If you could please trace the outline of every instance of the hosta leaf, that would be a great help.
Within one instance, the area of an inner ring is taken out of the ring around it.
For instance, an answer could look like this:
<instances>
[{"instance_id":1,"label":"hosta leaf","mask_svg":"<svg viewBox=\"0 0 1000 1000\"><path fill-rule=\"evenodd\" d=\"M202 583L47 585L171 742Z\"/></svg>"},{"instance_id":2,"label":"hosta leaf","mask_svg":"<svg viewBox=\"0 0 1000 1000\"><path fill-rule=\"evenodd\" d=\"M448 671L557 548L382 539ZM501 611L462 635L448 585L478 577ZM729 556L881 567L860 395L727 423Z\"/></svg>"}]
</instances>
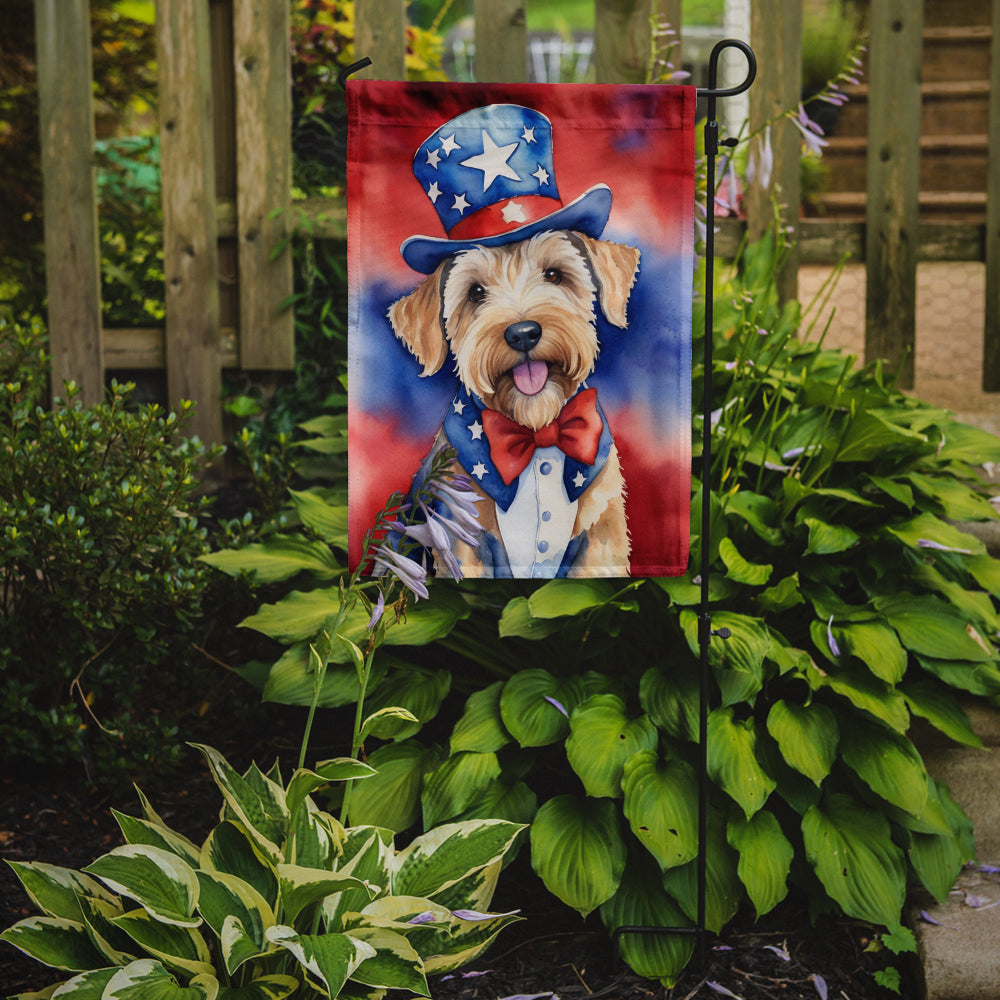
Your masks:
<instances>
[{"instance_id":1,"label":"hosta leaf","mask_svg":"<svg viewBox=\"0 0 1000 1000\"><path fill-rule=\"evenodd\" d=\"M335 933L319 935L299 935L289 926L278 925L268 929L267 936L270 942L289 951L311 978L321 984L331 996L337 996L347 980L364 961L375 956L375 949L367 943L343 933Z\"/></svg>"},{"instance_id":2,"label":"hosta leaf","mask_svg":"<svg viewBox=\"0 0 1000 1000\"><path fill-rule=\"evenodd\" d=\"M622 784L624 795L623 811L635 836L656 860L662 870L686 863L696 856L698 850L697 781L690 766L678 760L660 760L652 749L633 754L625 763Z\"/></svg>"},{"instance_id":3,"label":"hosta leaf","mask_svg":"<svg viewBox=\"0 0 1000 1000\"><path fill-rule=\"evenodd\" d=\"M753 718L740 721L733 719L733 708L714 709L709 715L708 724L707 766L709 776L717 785L739 804L748 818L761 808L777 784L759 765L756 755L756 732Z\"/></svg>"},{"instance_id":4,"label":"hosta leaf","mask_svg":"<svg viewBox=\"0 0 1000 1000\"><path fill-rule=\"evenodd\" d=\"M952 521L994 520L996 514L989 501L969 487L952 476L927 476L919 473L911 472L905 478L914 485L919 492L940 506L942 515Z\"/></svg>"},{"instance_id":5,"label":"hosta leaf","mask_svg":"<svg viewBox=\"0 0 1000 1000\"><path fill-rule=\"evenodd\" d=\"M709 814L707 826L706 867L705 927L718 934L724 925L732 918L744 896L744 890L737 873L737 855L727 844L725 823L721 814L713 810ZM698 859L663 872L662 881L665 889L679 904L686 915L692 920L697 920L698 902Z\"/></svg>"},{"instance_id":6,"label":"hosta leaf","mask_svg":"<svg viewBox=\"0 0 1000 1000\"><path fill-rule=\"evenodd\" d=\"M238 921L241 935L251 940L255 955L265 948L264 930L275 923L275 917L270 905L251 885L233 876L217 872L198 871L198 877L200 886L199 911L221 941L226 920ZM245 958L233 963L229 960L233 949L226 948L227 971L232 975Z\"/></svg>"},{"instance_id":7,"label":"hosta leaf","mask_svg":"<svg viewBox=\"0 0 1000 1000\"><path fill-rule=\"evenodd\" d=\"M837 462L867 461L880 456L889 449L898 446L926 444L926 438L922 435L891 422L870 410L861 410L852 420L841 441L836 458Z\"/></svg>"},{"instance_id":8,"label":"hosta leaf","mask_svg":"<svg viewBox=\"0 0 1000 1000\"><path fill-rule=\"evenodd\" d=\"M686 927L692 924L675 901L662 888L655 866L639 855L629 860L618 889L600 908L600 915L607 930L612 933L620 927ZM624 933L619 939L620 955L638 975L659 981L669 988L690 960L694 947L694 936L687 934Z\"/></svg>"},{"instance_id":9,"label":"hosta leaf","mask_svg":"<svg viewBox=\"0 0 1000 1000\"><path fill-rule=\"evenodd\" d=\"M176 855L192 866L197 865L200 851L188 838L162 825L148 820L135 818L112 809L113 814L127 842L131 844L145 844L166 850Z\"/></svg>"},{"instance_id":10,"label":"hosta leaf","mask_svg":"<svg viewBox=\"0 0 1000 1000\"><path fill-rule=\"evenodd\" d=\"M456 916L447 935L442 934L437 947L425 958L424 969L427 974L449 972L466 965L484 952L503 928L521 919L516 912L492 915L486 919L466 920ZM461 914L462 910L455 910L452 914Z\"/></svg>"},{"instance_id":11,"label":"hosta leaf","mask_svg":"<svg viewBox=\"0 0 1000 1000\"><path fill-rule=\"evenodd\" d=\"M775 585L766 589L754 597L755 605L763 612L780 612L804 603L805 599L800 591L799 576L797 572L783 578Z\"/></svg>"},{"instance_id":12,"label":"hosta leaf","mask_svg":"<svg viewBox=\"0 0 1000 1000\"><path fill-rule=\"evenodd\" d=\"M684 663L673 664L669 673L658 667L651 667L642 676L639 689L639 704L657 726L676 739L692 741L697 741L699 729L699 700L700 690L698 674L694 668L686 669Z\"/></svg>"},{"instance_id":13,"label":"hosta leaf","mask_svg":"<svg viewBox=\"0 0 1000 1000\"><path fill-rule=\"evenodd\" d=\"M82 923L64 918L40 916L33 916L20 921L0 932L0 940L7 942L47 966L68 971L80 971L100 967L106 964L100 953L96 951Z\"/></svg>"},{"instance_id":14,"label":"hosta leaf","mask_svg":"<svg viewBox=\"0 0 1000 1000\"><path fill-rule=\"evenodd\" d=\"M289 782L285 795L286 807L290 813L296 813L309 795L330 782L370 778L377 774L376 770L368 764L350 757L332 759L318 763L313 770L302 768L296 770Z\"/></svg>"},{"instance_id":15,"label":"hosta leaf","mask_svg":"<svg viewBox=\"0 0 1000 1000\"><path fill-rule=\"evenodd\" d=\"M35 906L48 916L64 918L75 921L81 920L83 916L79 900L80 896L89 896L113 903L116 899L96 879L75 870L38 862L7 861Z\"/></svg>"},{"instance_id":16,"label":"hosta leaf","mask_svg":"<svg viewBox=\"0 0 1000 1000\"><path fill-rule=\"evenodd\" d=\"M292 995L300 984L299 980L287 975L275 974L260 977L242 986L224 988L219 992L218 1000L284 1000Z\"/></svg>"},{"instance_id":17,"label":"hosta leaf","mask_svg":"<svg viewBox=\"0 0 1000 1000\"><path fill-rule=\"evenodd\" d=\"M972 574L978 584L995 597L1000 597L1000 560L986 554L964 559L965 568Z\"/></svg>"},{"instance_id":18,"label":"hosta leaf","mask_svg":"<svg viewBox=\"0 0 1000 1000\"><path fill-rule=\"evenodd\" d=\"M738 816L730 820L727 829L727 841L739 854L737 873L755 909L758 919L781 901L788 894L787 880L795 850L784 834L774 814L763 809L748 820Z\"/></svg>"},{"instance_id":19,"label":"hosta leaf","mask_svg":"<svg viewBox=\"0 0 1000 1000\"><path fill-rule=\"evenodd\" d=\"M411 713L415 720L385 720L380 727L379 738L401 740L414 736L422 725L435 717L444 698L450 689L451 675L448 671L411 668L394 671L378 686L366 701L366 710L372 712L389 708L402 708Z\"/></svg>"},{"instance_id":20,"label":"hosta leaf","mask_svg":"<svg viewBox=\"0 0 1000 1000\"><path fill-rule=\"evenodd\" d=\"M113 918L112 922L146 951L172 969L178 969L189 975L212 974L211 956L204 938L196 929L162 923L149 915L145 910L138 909Z\"/></svg>"},{"instance_id":21,"label":"hosta leaf","mask_svg":"<svg viewBox=\"0 0 1000 1000\"><path fill-rule=\"evenodd\" d=\"M421 720L408 709L397 706L379 708L366 717L359 732L360 739L365 740L370 736L385 740L396 738L405 738L416 733L420 728L422 724Z\"/></svg>"},{"instance_id":22,"label":"hosta leaf","mask_svg":"<svg viewBox=\"0 0 1000 1000\"><path fill-rule=\"evenodd\" d=\"M898 924L905 894L905 867L901 850L892 842L889 823L882 814L843 794L832 794L823 802L810 808L803 819L802 830L807 858L827 892L841 907L848 916L882 925Z\"/></svg>"},{"instance_id":23,"label":"hosta leaf","mask_svg":"<svg viewBox=\"0 0 1000 1000\"><path fill-rule=\"evenodd\" d=\"M283 915L285 919L294 921L304 908L329 896L350 889L368 890L362 881L350 875L346 875L340 872L326 871L289 864L278 864L277 869L278 873Z\"/></svg>"},{"instance_id":24,"label":"hosta leaf","mask_svg":"<svg viewBox=\"0 0 1000 1000\"><path fill-rule=\"evenodd\" d=\"M773 570L773 565L751 563L742 556L733 542L727 537L723 537L719 543L719 555L727 569L727 576L736 582L750 586L762 586L767 583Z\"/></svg>"},{"instance_id":25,"label":"hosta leaf","mask_svg":"<svg viewBox=\"0 0 1000 1000\"><path fill-rule=\"evenodd\" d=\"M10 1000L28 1000L51 996L57 1000L102 1000L106 986L120 969L116 966L88 971L75 976L58 986L54 992L26 994L19 994Z\"/></svg>"},{"instance_id":26,"label":"hosta leaf","mask_svg":"<svg viewBox=\"0 0 1000 1000\"><path fill-rule=\"evenodd\" d=\"M781 546L784 536L781 524L779 507L771 497L745 490L741 490L726 498L726 514L735 516L746 522L761 539L771 546Z\"/></svg>"},{"instance_id":27,"label":"hosta leaf","mask_svg":"<svg viewBox=\"0 0 1000 1000\"><path fill-rule=\"evenodd\" d=\"M842 667L826 676L814 667L807 672L807 678L814 689L825 687L846 699L856 707L868 712L899 732L905 732L909 724L909 714L901 694L888 685L876 678L865 668Z\"/></svg>"},{"instance_id":28,"label":"hosta leaf","mask_svg":"<svg viewBox=\"0 0 1000 1000\"><path fill-rule=\"evenodd\" d=\"M905 682L900 688L911 712L925 719L950 738L963 745L976 748L983 746L982 740L974 730L968 716L951 691L931 680Z\"/></svg>"},{"instance_id":29,"label":"hosta leaf","mask_svg":"<svg viewBox=\"0 0 1000 1000\"><path fill-rule=\"evenodd\" d=\"M964 862L963 855L956 837L951 834L931 834L915 832L910 833L909 860L925 888L942 904L946 902Z\"/></svg>"},{"instance_id":30,"label":"hosta leaf","mask_svg":"<svg viewBox=\"0 0 1000 1000\"><path fill-rule=\"evenodd\" d=\"M308 573L320 580L327 580L344 573L344 567L340 565L325 542L311 541L299 536L272 535L265 542L248 544L238 549L223 550L200 556L201 560L232 576L249 575L255 584L267 584L289 579L300 573Z\"/></svg>"},{"instance_id":31,"label":"hosta leaf","mask_svg":"<svg viewBox=\"0 0 1000 1000\"><path fill-rule=\"evenodd\" d=\"M541 669L528 669L517 673L505 683L500 700L501 715L504 726L522 746L544 746L563 739L569 731L569 716L584 696L583 685L579 677L560 679Z\"/></svg>"},{"instance_id":32,"label":"hosta leaf","mask_svg":"<svg viewBox=\"0 0 1000 1000\"><path fill-rule=\"evenodd\" d=\"M224 821L216 826L202 846L200 861L200 866L204 871L220 872L232 875L251 885L273 908L277 902L277 877L272 864L268 861L241 824L230 821Z\"/></svg>"},{"instance_id":33,"label":"hosta leaf","mask_svg":"<svg viewBox=\"0 0 1000 1000\"><path fill-rule=\"evenodd\" d=\"M336 505L329 503L319 494L313 490L299 491L290 489L289 494L296 512L303 524L327 543L338 545L342 550L347 548L348 508L344 505Z\"/></svg>"},{"instance_id":34,"label":"hosta leaf","mask_svg":"<svg viewBox=\"0 0 1000 1000\"><path fill-rule=\"evenodd\" d=\"M859 622L832 626L832 632L842 652L856 657L866 664L873 675L891 685L897 684L906 672L907 654L893 630L877 622Z\"/></svg>"},{"instance_id":35,"label":"hosta leaf","mask_svg":"<svg viewBox=\"0 0 1000 1000\"><path fill-rule=\"evenodd\" d=\"M164 923L184 927L195 927L202 921L195 913L199 892L198 880L191 866L171 852L142 844L127 844L114 849L88 866L85 871L98 877L113 891L136 901L154 918Z\"/></svg>"},{"instance_id":36,"label":"hosta leaf","mask_svg":"<svg viewBox=\"0 0 1000 1000\"><path fill-rule=\"evenodd\" d=\"M520 824L530 824L534 817L538 807L536 794L523 782L508 784L501 780L497 780L490 783L473 803L456 818L462 820L496 818Z\"/></svg>"},{"instance_id":37,"label":"hosta leaf","mask_svg":"<svg viewBox=\"0 0 1000 1000\"><path fill-rule=\"evenodd\" d=\"M954 661L936 659L932 657L917 656L917 661L925 671L951 687L966 691L974 695L991 696L1000 695L1000 670L995 664L988 662L975 663L966 660Z\"/></svg>"},{"instance_id":38,"label":"hosta leaf","mask_svg":"<svg viewBox=\"0 0 1000 1000\"><path fill-rule=\"evenodd\" d=\"M805 555L829 555L842 552L852 547L859 540L859 535L850 526L831 524L816 518L807 517L802 520L808 528L808 541Z\"/></svg>"},{"instance_id":39,"label":"hosta leaf","mask_svg":"<svg viewBox=\"0 0 1000 1000\"><path fill-rule=\"evenodd\" d=\"M461 751L494 752L509 743L512 738L503 725L500 709L500 697L503 686L503 681L498 681L474 693L468 699L462 716L455 725L451 736L450 747L452 754Z\"/></svg>"},{"instance_id":40,"label":"hosta leaf","mask_svg":"<svg viewBox=\"0 0 1000 1000\"><path fill-rule=\"evenodd\" d=\"M982 541L929 513L924 512L904 522L886 526L886 530L912 549L923 549L922 542L930 542L945 548L968 552L973 555L985 554L985 546Z\"/></svg>"},{"instance_id":41,"label":"hosta leaf","mask_svg":"<svg viewBox=\"0 0 1000 1000\"><path fill-rule=\"evenodd\" d=\"M771 646L770 634L761 620L732 612L714 612L711 621L713 631L728 629L730 634L727 638L713 636L708 648L708 659L720 687L725 705L752 700L763 684L763 665ZM681 611L680 621L693 656L700 656L698 615L691 611Z\"/></svg>"},{"instance_id":42,"label":"hosta leaf","mask_svg":"<svg viewBox=\"0 0 1000 1000\"><path fill-rule=\"evenodd\" d=\"M495 753L462 752L451 756L436 770L426 776L421 800L425 828L429 828L456 817L471 805L500 774L501 769Z\"/></svg>"},{"instance_id":43,"label":"hosta leaf","mask_svg":"<svg viewBox=\"0 0 1000 1000\"><path fill-rule=\"evenodd\" d=\"M847 765L878 795L907 812L919 815L927 799L927 774L919 754L907 737L854 717L850 723L849 737L841 741L840 752Z\"/></svg>"},{"instance_id":44,"label":"hosta leaf","mask_svg":"<svg viewBox=\"0 0 1000 1000\"><path fill-rule=\"evenodd\" d=\"M303 641L291 645L269 669L262 688L262 700L289 705L309 706L317 696L315 688L317 678L310 659L310 644ZM359 686L357 673L353 666L339 665L331 662L324 673L316 707L333 708L357 702ZM368 686L374 689L385 676L390 657L380 656L374 660Z\"/></svg>"},{"instance_id":45,"label":"hosta leaf","mask_svg":"<svg viewBox=\"0 0 1000 1000\"><path fill-rule=\"evenodd\" d=\"M369 756L369 762L378 774L352 787L350 803L350 819L352 825L383 827L396 832L401 832L414 824L420 816L420 798L425 772L435 767L439 759L437 752L414 741L406 741L381 747Z\"/></svg>"},{"instance_id":46,"label":"hosta leaf","mask_svg":"<svg viewBox=\"0 0 1000 1000\"><path fill-rule=\"evenodd\" d=\"M617 890L625 867L626 847L621 835L616 804L608 800L561 795L550 799L541 806L532 825L530 836L532 865L550 892L585 916L611 897Z\"/></svg>"},{"instance_id":47,"label":"hosta leaf","mask_svg":"<svg viewBox=\"0 0 1000 1000\"><path fill-rule=\"evenodd\" d=\"M106 986L101 1000L216 1000L219 994L219 983L210 973L197 976L185 987L180 986L174 976L157 961L148 959L140 959L117 971Z\"/></svg>"},{"instance_id":48,"label":"hosta leaf","mask_svg":"<svg viewBox=\"0 0 1000 1000\"><path fill-rule=\"evenodd\" d=\"M391 855L393 851L391 831L370 827L355 826L348 831L337 869L343 874L355 877L375 891L387 890L390 880ZM344 930L342 917L345 913L362 911L371 901L371 893L368 888L346 890L325 898L321 904L326 930Z\"/></svg>"},{"instance_id":49,"label":"hosta leaf","mask_svg":"<svg viewBox=\"0 0 1000 1000\"><path fill-rule=\"evenodd\" d=\"M839 736L836 720L833 713L828 707L817 702L813 702L805 706L779 699L773 705L768 715L767 726L768 731L778 744L783 758L792 767L809 778L818 786L829 773L835 759Z\"/></svg>"},{"instance_id":50,"label":"hosta leaf","mask_svg":"<svg viewBox=\"0 0 1000 1000\"><path fill-rule=\"evenodd\" d=\"M619 589L613 581L598 579L558 579L549 581L533 592L528 601L530 611L535 618L548 619L576 615L607 603Z\"/></svg>"},{"instance_id":51,"label":"hosta leaf","mask_svg":"<svg viewBox=\"0 0 1000 1000\"><path fill-rule=\"evenodd\" d=\"M360 926L351 930L351 937L366 942L375 949L375 955L363 961L351 975L351 979L369 986L387 989L403 989L422 996L430 996L421 957L403 935L385 928Z\"/></svg>"},{"instance_id":52,"label":"hosta leaf","mask_svg":"<svg viewBox=\"0 0 1000 1000\"><path fill-rule=\"evenodd\" d=\"M499 861L510 848L522 826L501 820L476 820L442 825L419 836L394 858L392 877L392 893L433 898L465 877Z\"/></svg>"},{"instance_id":53,"label":"hosta leaf","mask_svg":"<svg viewBox=\"0 0 1000 1000\"><path fill-rule=\"evenodd\" d=\"M560 631L565 625L557 620L536 618L532 615L527 597L516 597L507 603L502 612L498 627L498 633L501 638L516 637L532 640L540 640Z\"/></svg>"},{"instance_id":54,"label":"hosta leaf","mask_svg":"<svg viewBox=\"0 0 1000 1000\"><path fill-rule=\"evenodd\" d=\"M137 957L135 943L113 923L113 919L123 914L124 910L120 902L110 903L103 899L85 895L80 900L84 923L92 942L105 958L104 964L111 964L121 967Z\"/></svg>"},{"instance_id":55,"label":"hosta leaf","mask_svg":"<svg viewBox=\"0 0 1000 1000\"><path fill-rule=\"evenodd\" d=\"M874 599L875 607L884 614L889 623L897 632L904 646L921 655L946 660L956 659L982 662L996 658L995 650L965 618L949 606L932 596L882 595Z\"/></svg>"},{"instance_id":56,"label":"hosta leaf","mask_svg":"<svg viewBox=\"0 0 1000 1000\"><path fill-rule=\"evenodd\" d=\"M624 702L615 695L593 695L575 709L570 720L571 733L566 742L566 753L569 764L581 780L588 796L616 798L621 796L622 769L627 759L638 750L654 750L658 741L657 728L647 715L631 720L626 715Z\"/></svg>"}]
</instances>

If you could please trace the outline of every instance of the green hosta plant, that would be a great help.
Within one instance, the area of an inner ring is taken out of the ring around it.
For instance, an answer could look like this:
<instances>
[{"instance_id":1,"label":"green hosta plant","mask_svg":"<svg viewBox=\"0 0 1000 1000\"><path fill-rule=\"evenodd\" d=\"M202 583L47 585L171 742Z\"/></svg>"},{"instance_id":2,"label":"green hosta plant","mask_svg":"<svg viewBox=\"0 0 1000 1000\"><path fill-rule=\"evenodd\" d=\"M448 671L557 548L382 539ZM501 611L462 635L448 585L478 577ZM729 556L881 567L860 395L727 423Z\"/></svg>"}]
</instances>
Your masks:
<instances>
[{"instance_id":1,"label":"green hosta plant","mask_svg":"<svg viewBox=\"0 0 1000 1000\"><path fill-rule=\"evenodd\" d=\"M397 850L390 831L370 825L347 828L316 806L311 794L330 782L369 779L374 770L353 758L339 758L296 770L286 785L275 768L265 774L255 765L241 775L215 750L201 746L224 802L220 820L200 846L168 827L141 794L142 819L115 813L126 841L79 872L42 863L12 862L11 866L40 912L4 930L1 938L52 968L71 974L53 994L71 1000L278 1000L285 997L382 997L391 988L428 996L427 975L454 969L477 956L516 915L487 913L502 862L522 827L500 820L446 824Z\"/></svg>"}]
</instances>

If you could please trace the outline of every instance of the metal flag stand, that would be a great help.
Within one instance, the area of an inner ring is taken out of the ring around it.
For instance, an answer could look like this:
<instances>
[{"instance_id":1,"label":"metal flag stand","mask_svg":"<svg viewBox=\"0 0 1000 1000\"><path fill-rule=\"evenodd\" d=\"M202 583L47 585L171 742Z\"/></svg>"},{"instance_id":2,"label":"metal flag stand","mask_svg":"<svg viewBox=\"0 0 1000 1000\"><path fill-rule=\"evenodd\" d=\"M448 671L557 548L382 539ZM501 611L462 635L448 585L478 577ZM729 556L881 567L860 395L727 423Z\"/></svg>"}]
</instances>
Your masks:
<instances>
[{"instance_id":1,"label":"metal flag stand","mask_svg":"<svg viewBox=\"0 0 1000 1000\"><path fill-rule=\"evenodd\" d=\"M704 141L707 169L706 235L705 239L706 273L704 344L701 553L700 568L700 601L698 633L700 654L698 851L697 866L697 918L695 927L671 927L628 925L616 928L612 936L616 946L623 934L693 934L697 936L698 960L701 968L705 969L705 911L706 907L708 782L707 771L707 725L709 690L709 648L712 637L726 638L731 634L727 628L712 630L709 607L709 544L711 510L709 484L711 469L711 430L714 258L715 200L715 161L721 146L733 147L739 142L736 138L720 139L716 111L716 99L738 95L747 91L754 81L757 68L755 55L747 43L734 39L723 39L715 45L710 55L708 70L708 88L696 90L698 98L707 98L707 119L704 128ZM722 52L728 48L735 48L743 52L748 64L747 74L743 82L732 88L717 88L718 64ZM338 82L343 89L349 76L371 64L371 59L365 57L340 70Z\"/></svg>"},{"instance_id":2,"label":"metal flag stand","mask_svg":"<svg viewBox=\"0 0 1000 1000\"><path fill-rule=\"evenodd\" d=\"M730 637L729 628L712 629L709 607L709 544L711 510L709 485L711 470L711 429L712 376L715 200L715 161L721 146L735 147L739 140L732 137L720 140L716 111L717 98L735 96L748 90L756 76L756 58L748 43L734 39L723 39L715 45L710 55L708 71L708 88L698 89L697 96L707 98L707 119L704 128L704 142L707 165L705 254L706 258L704 342L703 435L701 484L702 488L700 583L700 605L698 619L698 637L700 654L698 850L697 865L697 919L694 927L664 927L648 925L625 925L615 929L613 939L617 944L623 934L694 934L697 938L698 962L702 970L706 968L705 923L707 877L707 816L708 812L707 727L709 691L709 648L713 635L723 639ZM748 64L747 76L738 86L721 89L717 87L718 61L725 48L736 48L743 52Z\"/></svg>"}]
</instances>

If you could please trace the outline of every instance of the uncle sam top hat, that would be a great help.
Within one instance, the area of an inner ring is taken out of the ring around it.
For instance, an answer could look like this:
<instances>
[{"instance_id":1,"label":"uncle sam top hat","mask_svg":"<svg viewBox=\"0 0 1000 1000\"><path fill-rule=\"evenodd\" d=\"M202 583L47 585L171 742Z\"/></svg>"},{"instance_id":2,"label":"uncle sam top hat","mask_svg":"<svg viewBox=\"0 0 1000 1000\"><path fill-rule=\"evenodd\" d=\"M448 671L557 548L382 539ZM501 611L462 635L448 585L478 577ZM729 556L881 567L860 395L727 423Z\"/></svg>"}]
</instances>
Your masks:
<instances>
[{"instance_id":1,"label":"uncle sam top hat","mask_svg":"<svg viewBox=\"0 0 1000 1000\"><path fill-rule=\"evenodd\" d=\"M612 196L606 184L595 185L565 206L559 196L554 172L551 121L541 113L520 105L496 104L470 110L448 121L422 142L414 157L413 172L435 209L448 237L414 236L404 241L399 251L411 268L429 275L444 258L477 245L493 247L519 241L543 231L569 228L599 238L609 218Z\"/></svg>"}]
</instances>

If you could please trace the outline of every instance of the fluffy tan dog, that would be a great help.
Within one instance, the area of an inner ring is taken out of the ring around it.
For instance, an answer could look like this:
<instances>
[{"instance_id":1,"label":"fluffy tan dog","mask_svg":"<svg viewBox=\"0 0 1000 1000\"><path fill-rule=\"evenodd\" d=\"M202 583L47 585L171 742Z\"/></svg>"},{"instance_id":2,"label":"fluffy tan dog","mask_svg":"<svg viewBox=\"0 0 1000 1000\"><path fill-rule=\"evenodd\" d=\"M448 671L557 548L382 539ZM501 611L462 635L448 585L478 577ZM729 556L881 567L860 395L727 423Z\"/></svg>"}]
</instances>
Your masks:
<instances>
[{"instance_id":1,"label":"fluffy tan dog","mask_svg":"<svg viewBox=\"0 0 1000 1000\"><path fill-rule=\"evenodd\" d=\"M412 292L389 308L393 331L422 365L422 377L438 372L451 354L462 388L434 445L434 452L450 444L458 449L458 465L484 499L478 506L482 535L478 547L456 542L456 555L467 576L628 576L630 547L624 505L625 486L616 450L596 401L596 391L584 386L597 361L596 305L613 326L627 327L626 305L639 268L639 250L565 230L542 232L522 241L491 248L475 246L447 258ZM497 440L507 435L515 459L499 456ZM527 461L514 480L513 473L527 452ZM581 444L563 443L576 433Z\"/></svg>"}]
</instances>

